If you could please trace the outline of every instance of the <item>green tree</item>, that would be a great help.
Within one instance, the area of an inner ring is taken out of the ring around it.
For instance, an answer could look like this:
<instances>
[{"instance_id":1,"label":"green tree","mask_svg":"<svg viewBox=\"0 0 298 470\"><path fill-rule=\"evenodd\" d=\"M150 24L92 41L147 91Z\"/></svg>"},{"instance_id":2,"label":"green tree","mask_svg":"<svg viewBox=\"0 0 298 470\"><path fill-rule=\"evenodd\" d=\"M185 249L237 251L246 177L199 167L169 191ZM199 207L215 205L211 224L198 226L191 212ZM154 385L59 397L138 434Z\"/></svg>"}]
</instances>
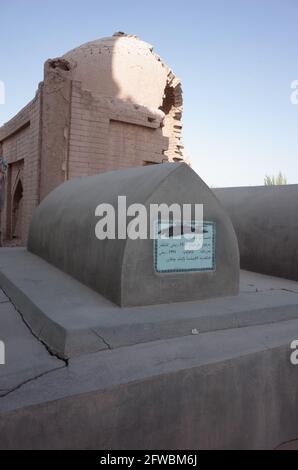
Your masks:
<instances>
[{"instance_id":1,"label":"green tree","mask_svg":"<svg viewBox=\"0 0 298 470\"><path fill-rule=\"evenodd\" d=\"M264 185L266 186L285 185L287 184L287 179L280 171L277 176L270 176L266 175L264 179Z\"/></svg>"}]
</instances>

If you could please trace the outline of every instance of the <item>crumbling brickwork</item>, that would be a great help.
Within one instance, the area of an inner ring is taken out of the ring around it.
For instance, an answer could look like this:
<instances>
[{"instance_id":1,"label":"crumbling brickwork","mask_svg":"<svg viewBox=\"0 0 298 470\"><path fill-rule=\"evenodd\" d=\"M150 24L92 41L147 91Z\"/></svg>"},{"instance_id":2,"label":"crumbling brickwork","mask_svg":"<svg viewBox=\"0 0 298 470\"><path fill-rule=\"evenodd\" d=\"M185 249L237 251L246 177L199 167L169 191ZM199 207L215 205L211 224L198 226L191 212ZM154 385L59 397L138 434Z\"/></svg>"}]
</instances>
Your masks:
<instances>
[{"instance_id":1,"label":"crumbling brickwork","mask_svg":"<svg viewBox=\"0 0 298 470\"><path fill-rule=\"evenodd\" d=\"M10 240L15 238L18 243L25 243L33 210L39 202L39 179L40 157L40 114L41 92L38 90L36 97L10 121L0 129L1 152L8 165L8 171L5 183L5 203L1 215L2 236L4 240ZM16 225L18 229L16 233L15 229Z\"/></svg>"},{"instance_id":2,"label":"crumbling brickwork","mask_svg":"<svg viewBox=\"0 0 298 470\"><path fill-rule=\"evenodd\" d=\"M40 84L35 98L9 122L0 128L0 150L8 164L5 205L0 216L4 240L16 239L19 243L25 243L33 210L39 202L58 185L68 179L133 166L184 160L181 140L182 92L180 83L171 70L153 51L153 47L133 36L118 33L112 37L87 43L69 52L60 58L47 60L44 69L44 81Z\"/></svg>"}]
</instances>

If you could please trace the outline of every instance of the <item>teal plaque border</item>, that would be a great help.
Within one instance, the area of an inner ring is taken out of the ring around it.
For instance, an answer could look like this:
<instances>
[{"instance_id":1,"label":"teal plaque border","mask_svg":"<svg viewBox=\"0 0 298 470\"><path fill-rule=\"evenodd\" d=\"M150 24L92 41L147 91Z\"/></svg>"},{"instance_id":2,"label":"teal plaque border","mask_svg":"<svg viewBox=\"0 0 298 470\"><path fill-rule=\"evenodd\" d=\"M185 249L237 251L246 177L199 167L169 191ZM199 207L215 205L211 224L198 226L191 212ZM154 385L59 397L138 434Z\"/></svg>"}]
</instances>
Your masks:
<instances>
[{"instance_id":1,"label":"teal plaque border","mask_svg":"<svg viewBox=\"0 0 298 470\"><path fill-rule=\"evenodd\" d=\"M203 224L203 228L207 225L212 225L213 229L212 234L213 234L212 241L212 267L210 268L196 268L176 269L162 270L158 270L157 265L157 258L158 242L158 238L156 237L154 241L154 266L155 272L159 274L164 273L168 273L191 272L212 272L216 270L216 223L212 221L204 221Z\"/></svg>"}]
</instances>

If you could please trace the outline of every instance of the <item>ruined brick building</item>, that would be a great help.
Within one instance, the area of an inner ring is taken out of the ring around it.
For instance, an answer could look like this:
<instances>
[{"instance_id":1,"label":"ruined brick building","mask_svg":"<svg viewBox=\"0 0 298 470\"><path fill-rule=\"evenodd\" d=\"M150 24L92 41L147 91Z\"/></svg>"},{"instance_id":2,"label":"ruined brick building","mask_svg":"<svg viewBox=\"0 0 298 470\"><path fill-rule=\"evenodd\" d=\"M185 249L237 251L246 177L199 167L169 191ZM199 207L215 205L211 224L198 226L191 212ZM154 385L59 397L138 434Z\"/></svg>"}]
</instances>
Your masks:
<instances>
[{"instance_id":1,"label":"ruined brick building","mask_svg":"<svg viewBox=\"0 0 298 470\"><path fill-rule=\"evenodd\" d=\"M113 36L87 43L70 51L60 58L48 60L44 67L44 80L40 83L35 98L13 118L0 128L0 152L8 164L5 186L5 204L1 214L1 223L4 240L19 239L23 244L27 239L28 228L33 210L48 193L67 179L132 166L183 160L181 137L182 92L180 83L171 70L153 51L153 47L134 36L118 33Z\"/></svg>"}]
</instances>

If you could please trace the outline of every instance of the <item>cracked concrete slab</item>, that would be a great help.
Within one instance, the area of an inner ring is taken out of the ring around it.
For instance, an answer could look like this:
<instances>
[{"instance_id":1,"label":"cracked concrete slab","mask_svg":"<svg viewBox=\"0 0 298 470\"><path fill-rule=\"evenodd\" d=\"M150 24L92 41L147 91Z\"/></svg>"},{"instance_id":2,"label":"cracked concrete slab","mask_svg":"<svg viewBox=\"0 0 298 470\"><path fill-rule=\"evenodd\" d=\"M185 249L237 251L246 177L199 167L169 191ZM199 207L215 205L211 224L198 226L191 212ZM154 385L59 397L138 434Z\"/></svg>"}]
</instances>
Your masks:
<instances>
[{"instance_id":1,"label":"cracked concrete slab","mask_svg":"<svg viewBox=\"0 0 298 470\"><path fill-rule=\"evenodd\" d=\"M240 273L242 290L238 296L219 298L190 302L185 302L139 307L121 308L43 260L21 248L11 249L1 249L0 272L0 285L12 300L34 332L54 353L64 358L69 358L106 349L111 349L138 343L189 335L195 329L202 332L279 322L298 318L298 283L281 279L245 272Z\"/></svg>"},{"instance_id":2,"label":"cracked concrete slab","mask_svg":"<svg viewBox=\"0 0 298 470\"><path fill-rule=\"evenodd\" d=\"M0 303L9 302L9 300L7 296L5 294L1 288L0 289Z\"/></svg>"},{"instance_id":3,"label":"cracked concrete slab","mask_svg":"<svg viewBox=\"0 0 298 470\"><path fill-rule=\"evenodd\" d=\"M34 382L29 383L0 401L0 448L99 449L184 449L275 448L281 443L297 437L298 374L290 362L290 344L298 330L298 320L274 324L200 334L103 351L70 360L68 367L44 376Z\"/></svg>"},{"instance_id":4,"label":"cracked concrete slab","mask_svg":"<svg viewBox=\"0 0 298 470\"><path fill-rule=\"evenodd\" d=\"M0 366L0 397L8 394L22 386L24 384L64 366L64 362L50 355L44 346L34 337L10 301L0 303L0 338L5 344L5 364Z\"/></svg>"},{"instance_id":5,"label":"cracked concrete slab","mask_svg":"<svg viewBox=\"0 0 298 470\"><path fill-rule=\"evenodd\" d=\"M274 448L297 437L298 377L296 369L290 362L291 344L298 336L298 284L290 281L242 272L242 291L238 297L219 298L206 301L121 309L50 265L18 248L0 259L0 283L6 293L15 300L22 313L18 312L2 291L0 307L0 338L6 342L6 366L0 366L0 449L142 449ZM67 363L51 355L43 343L46 334L80 354L75 354ZM24 319L30 323L31 332ZM194 327L198 334L191 334Z\"/></svg>"}]
</instances>

